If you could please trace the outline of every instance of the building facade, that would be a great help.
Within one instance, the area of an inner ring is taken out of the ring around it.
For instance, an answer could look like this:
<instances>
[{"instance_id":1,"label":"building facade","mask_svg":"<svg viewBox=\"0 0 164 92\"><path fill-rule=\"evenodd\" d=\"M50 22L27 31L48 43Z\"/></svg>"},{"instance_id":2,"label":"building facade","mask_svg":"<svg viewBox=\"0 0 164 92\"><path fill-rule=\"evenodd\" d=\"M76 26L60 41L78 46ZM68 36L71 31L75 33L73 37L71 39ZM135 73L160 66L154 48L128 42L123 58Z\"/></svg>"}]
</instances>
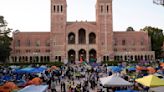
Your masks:
<instances>
[{"instance_id":1,"label":"building facade","mask_svg":"<svg viewBox=\"0 0 164 92\"><path fill-rule=\"evenodd\" d=\"M136 32L132 31L128 32L113 32L112 6L112 0L97 0L96 7L96 22L84 21L67 22L67 5L66 0L51 0L51 32L21 32L13 33L13 37L11 57L11 61L16 62L33 62L62 61L66 61L71 62L78 61L81 59L88 61L94 60L98 62L102 61L117 60L154 60L155 58L154 53L151 49L151 44L150 39L147 33L142 31Z\"/></svg>"}]
</instances>

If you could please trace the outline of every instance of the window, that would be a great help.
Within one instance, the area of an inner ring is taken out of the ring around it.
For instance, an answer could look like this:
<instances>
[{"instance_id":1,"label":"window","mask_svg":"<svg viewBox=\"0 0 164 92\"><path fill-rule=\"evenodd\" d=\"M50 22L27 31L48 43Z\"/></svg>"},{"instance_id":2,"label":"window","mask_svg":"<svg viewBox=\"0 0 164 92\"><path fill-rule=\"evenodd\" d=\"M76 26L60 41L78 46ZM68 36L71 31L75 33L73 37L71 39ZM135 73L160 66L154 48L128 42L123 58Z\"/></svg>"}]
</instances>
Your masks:
<instances>
[{"instance_id":1,"label":"window","mask_svg":"<svg viewBox=\"0 0 164 92\"><path fill-rule=\"evenodd\" d=\"M109 10L109 6L107 4L107 14Z\"/></svg>"},{"instance_id":2,"label":"window","mask_svg":"<svg viewBox=\"0 0 164 92\"><path fill-rule=\"evenodd\" d=\"M75 44L75 34L73 33L69 33L68 38L68 44Z\"/></svg>"},{"instance_id":3,"label":"window","mask_svg":"<svg viewBox=\"0 0 164 92\"><path fill-rule=\"evenodd\" d=\"M95 44L96 42L96 35L94 33L90 33L89 36L89 44Z\"/></svg>"},{"instance_id":4,"label":"window","mask_svg":"<svg viewBox=\"0 0 164 92\"><path fill-rule=\"evenodd\" d=\"M126 41L124 40L122 40L122 45L126 45Z\"/></svg>"},{"instance_id":5,"label":"window","mask_svg":"<svg viewBox=\"0 0 164 92\"><path fill-rule=\"evenodd\" d=\"M84 29L80 29L78 34L79 40L79 44L86 44L86 31Z\"/></svg>"},{"instance_id":6,"label":"window","mask_svg":"<svg viewBox=\"0 0 164 92\"><path fill-rule=\"evenodd\" d=\"M103 5L101 5L100 8L101 9L101 13L103 13Z\"/></svg>"},{"instance_id":7,"label":"window","mask_svg":"<svg viewBox=\"0 0 164 92\"><path fill-rule=\"evenodd\" d=\"M63 6L61 4L61 12L63 12Z\"/></svg>"},{"instance_id":8,"label":"window","mask_svg":"<svg viewBox=\"0 0 164 92\"><path fill-rule=\"evenodd\" d=\"M34 49L34 52L39 53L40 51L40 49L36 49L35 51Z\"/></svg>"},{"instance_id":9,"label":"window","mask_svg":"<svg viewBox=\"0 0 164 92\"><path fill-rule=\"evenodd\" d=\"M50 41L48 40L46 41L45 42L45 46L49 47L50 45Z\"/></svg>"},{"instance_id":10,"label":"window","mask_svg":"<svg viewBox=\"0 0 164 92\"><path fill-rule=\"evenodd\" d=\"M59 5L57 5L57 12L59 12Z\"/></svg>"},{"instance_id":11,"label":"window","mask_svg":"<svg viewBox=\"0 0 164 92\"><path fill-rule=\"evenodd\" d=\"M56 6L54 4L54 12L56 12Z\"/></svg>"},{"instance_id":12,"label":"window","mask_svg":"<svg viewBox=\"0 0 164 92\"><path fill-rule=\"evenodd\" d=\"M20 50L16 50L16 53L20 53L21 51Z\"/></svg>"},{"instance_id":13,"label":"window","mask_svg":"<svg viewBox=\"0 0 164 92\"><path fill-rule=\"evenodd\" d=\"M117 39L114 39L114 45L117 46Z\"/></svg>"},{"instance_id":14,"label":"window","mask_svg":"<svg viewBox=\"0 0 164 92\"><path fill-rule=\"evenodd\" d=\"M35 44L37 47L40 46L40 41L38 39Z\"/></svg>"},{"instance_id":15,"label":"window","mask_svg":"<svg viewBox=\"0 0 164 92\"><path fill-rule=\"evenodd\" d=\"M142 38L141 43L141 45L144 45L144 40Z\"/></svg>"},{"instance_id":16,"label":"window","mask_svg":"<svg viewBox=\"0 0 164 92\"><path fill-rule=\"evenodd\" d=\"M28 49L27 51L26 49L26 53L30 53L32 51Z\"/></svg>"},{"instance_id":17,"label":"window","mask_svg":"<svg viewBox=\"0 0 164 92\"><path fill-rule=\"evenodd\" d=\"M46 49L46 52L50 52L50 49Z\"/></svg>"},{"instance_id":18,"label":"window","mask_svg":"<svg viewBox=\"0 0 164 92\"><path fill-rule=\"evenodd\" d=\"M125 48L123 48L123 51L127 51L127 49Z\"/></svg>"}]
</instances>

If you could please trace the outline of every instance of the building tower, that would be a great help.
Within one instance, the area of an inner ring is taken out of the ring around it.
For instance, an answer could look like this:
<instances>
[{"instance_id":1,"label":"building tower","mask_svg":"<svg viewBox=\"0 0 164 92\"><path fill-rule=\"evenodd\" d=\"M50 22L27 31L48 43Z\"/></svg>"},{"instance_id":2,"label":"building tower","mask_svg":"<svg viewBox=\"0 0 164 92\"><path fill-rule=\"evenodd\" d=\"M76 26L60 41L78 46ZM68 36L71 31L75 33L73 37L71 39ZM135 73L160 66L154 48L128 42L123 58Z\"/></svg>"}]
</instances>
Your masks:
<instances>
[{"instance_id":1,"label":"building tower","mask_svg":"<svg viewBox=\"0 0 164 92\"><path fill-rule=\"evenodd\" d=\"M97 0L96 7L96 23L99 30L98 37L99 38L98 41L99 56L104 58L102 59L106 61L113 59L114 55L113 54L113 26L112 22L113 24L112 19L112 0Z\"/></svg>"},{"instance_id":2,"label":"building tower","mask_svg":"<svg viewBox=\"0 0 164 92\"><path fill-rule=\"evenodd\" d=\"M53 61L63 61L66 55L65 56L66 42L65 44L66 40L66 33L65 35L66 29L66 22L67 18L66 20L67 14L67 7L66 0L51 0L51 30L50 35L51 35L50 39L51 47L51 58L49 58Z\"/></svg>"}]
</instances>

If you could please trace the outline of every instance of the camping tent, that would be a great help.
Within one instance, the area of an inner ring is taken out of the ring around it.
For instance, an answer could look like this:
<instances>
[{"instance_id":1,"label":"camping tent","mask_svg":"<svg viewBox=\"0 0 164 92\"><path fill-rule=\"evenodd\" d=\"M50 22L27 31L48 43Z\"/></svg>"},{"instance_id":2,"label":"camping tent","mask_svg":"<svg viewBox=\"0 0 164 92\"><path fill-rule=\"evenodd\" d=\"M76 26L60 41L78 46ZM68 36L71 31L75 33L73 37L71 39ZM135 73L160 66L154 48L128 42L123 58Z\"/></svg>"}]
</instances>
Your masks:
<instances>
[{"instance_id":1,"label":"camping tent","mask_svg":"<svg viewBox=\"0 0 164 92\"><path fill-rule=\"evenodd\" d=\"M46 92L47 88L48 90L48 85L36 85L38 86L34 85L29 85L31 86L26 86L26 87L18 91L19 92Z\"/></svg>"},{"instance_id":2,"label":"camping tent","mask_svg":"<svg viewBox=\"0 0 164 92\"><path fill-rule=\"evenodd\" d=\"M118 76L114 74L113 75L106 77L100 78L100 81L103 86L107 87L114 86L114 87L121 86L132 86L132 83L129 82Z\"/></svg>"},{"instance_id":3,"label":"camping tent","mask_svg":"<svg viewBox=\"0 0 164 92\"><path fill-rule=\"evenodd\" d=\"M146 76L142 78L136 79L135 81L145 86L151 87L160 86L164 86L164 80L163 80L159 78L154 75L149 75L147 76Z\"/></svg>"}]
</instances>

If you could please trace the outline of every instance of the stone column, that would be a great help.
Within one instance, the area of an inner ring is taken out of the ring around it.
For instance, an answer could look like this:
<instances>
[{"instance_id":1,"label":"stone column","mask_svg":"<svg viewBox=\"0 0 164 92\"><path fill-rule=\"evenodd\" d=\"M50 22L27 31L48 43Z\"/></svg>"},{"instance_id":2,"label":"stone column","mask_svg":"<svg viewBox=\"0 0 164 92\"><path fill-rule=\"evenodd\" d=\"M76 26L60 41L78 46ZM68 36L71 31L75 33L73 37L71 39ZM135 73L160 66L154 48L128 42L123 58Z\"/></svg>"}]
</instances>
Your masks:
<instances>
[{"instance_id":1,"label":"stone column","mask_svg":"<svg viewBox=\"0 0 164 92\"><path fill-rule=\"evenodd\" d=\"M88 63L89 61L89 53L87 49L86 51L86 59Z\"/></svg>"},{"instance_id":2,"label":"stone column","mask_svg":"<svg viewBox=\"0 0 164 92\"><path fill-rule=\"evenodd\" d=\"M79 61L78 58L78 51L76 51L75 56L75 61Z\"/></svg>"}]
</instances>

